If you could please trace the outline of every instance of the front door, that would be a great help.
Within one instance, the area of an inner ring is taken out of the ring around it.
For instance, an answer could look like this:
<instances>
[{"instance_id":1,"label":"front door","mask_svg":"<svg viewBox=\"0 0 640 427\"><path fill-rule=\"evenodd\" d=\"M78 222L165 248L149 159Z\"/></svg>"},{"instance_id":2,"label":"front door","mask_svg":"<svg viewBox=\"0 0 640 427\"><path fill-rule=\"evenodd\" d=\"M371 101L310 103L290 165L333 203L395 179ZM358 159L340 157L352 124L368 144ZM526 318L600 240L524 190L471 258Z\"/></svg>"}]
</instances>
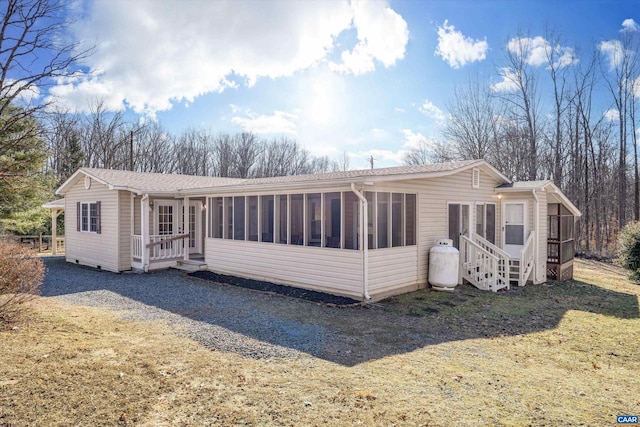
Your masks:
<instances>
[{"instance_id":1,"label":"front door","mask_svg":"<svg viewBox=\"0 0 640 427\"><path fill-rule=\"evenodd\" d=\"M189 204L188 218L189 224L189 254L202 254L202 201L190 201Z\"/></svg>"},{"instance_id":2,"label":"front door","mask_svg":"<svg viewBox=\"0 0 640 427\"><path fill-rule=\"evenodd\" d=\"M162 236L165 235L173 235L179 233L178 209L178 202L171 200L154 200L154 234ZM161 257L165 256L169 256L172 252L173 245L182 244L182 241L171 241L164 243L153 246L153 253L157 256Z\"/></svg>"},{"instance_id":3,"label":"front door","mask_svg":"<svg viewBox=\"0 0 640 427\"><path fill-rule=\"evenodd\" d=\"M527 214L526 210L527 206L526 202L522 201L504 202L502 206L503 214L503 250L509 254L513 258L519 259L521 251L525 243Z\"/></svg>"}]
</instances>

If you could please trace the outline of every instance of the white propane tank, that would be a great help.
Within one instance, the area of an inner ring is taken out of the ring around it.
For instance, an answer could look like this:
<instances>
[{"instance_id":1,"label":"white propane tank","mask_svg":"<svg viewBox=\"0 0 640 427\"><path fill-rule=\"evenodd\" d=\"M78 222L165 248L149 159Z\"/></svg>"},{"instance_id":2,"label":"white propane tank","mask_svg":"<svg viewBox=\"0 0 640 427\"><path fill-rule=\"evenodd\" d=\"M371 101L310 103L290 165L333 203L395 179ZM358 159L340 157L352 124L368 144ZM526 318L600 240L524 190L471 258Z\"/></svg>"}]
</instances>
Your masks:
<instances>
[{"instance_id":1,"label":"white propane tank","mask_svg":"<svg viewBox=\"0 0 640 427\"><path fill-rule=\"evenodd\" d=\"M458 282L459 252L453 245L453 240L444 238L438 240L436 245L430 249L429 258L429 268L428 279L434 290L449 291L453 291Z\"/></svg>"}]
</instances>

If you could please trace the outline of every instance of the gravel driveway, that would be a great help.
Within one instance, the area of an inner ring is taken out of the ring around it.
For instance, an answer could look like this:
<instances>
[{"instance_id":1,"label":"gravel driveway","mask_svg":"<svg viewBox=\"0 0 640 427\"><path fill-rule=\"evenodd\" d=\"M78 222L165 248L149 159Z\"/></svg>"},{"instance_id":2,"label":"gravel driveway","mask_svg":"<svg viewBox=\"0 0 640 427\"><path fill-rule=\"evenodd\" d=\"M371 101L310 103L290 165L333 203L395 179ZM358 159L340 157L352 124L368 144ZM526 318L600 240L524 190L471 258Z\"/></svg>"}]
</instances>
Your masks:
<instances>
[{"instance_id":1,"label":"gravel driveway","mask_svg":"<svg viewBox=\"0 0 640 427\"><path fill-rule=\"evenodd\" d=\"M125 319L165 322L175 329L208 347L226 351L231 351L255 358L276 357L290 357L300 352L317 353L327 338L328 331L323 327L284 318L279 313L285 304L287 310L326 310L314 304L261 293L193 278L177 270L165 270L145 274L133 273L116 274L67 263L62 257L45 258L47 273L41 288L41 296L54 297L68 303L118 310Z\"/></svg>"},{"instance_id":2,"label":"gravel driveway","mask_svg":"<svg viewBox=\"0 0 640 427\"><path fill-rule=\"evenodd\" d=\"M423 346L447 341L485 336L496 332L452 327L450 318L431 308L418 316L400 313L393 309L393 302L365 306L337 307L251 290L190 277L181 271L166 270L143 274L139 273L116 274L68 263L61 257L44 258L47 271L41 290L42 296L56 298L68 303L105 308L117 311L126 319L164 322L180 334L185 335L212 349L235 352L251 358L297 357L304 353L340 364L349 366L394 354L412 351ZM480 292L468 287L454 297L461 301L475 297ZM449 307L450 302L442 301Z\"/></svg>"}]
</instances>

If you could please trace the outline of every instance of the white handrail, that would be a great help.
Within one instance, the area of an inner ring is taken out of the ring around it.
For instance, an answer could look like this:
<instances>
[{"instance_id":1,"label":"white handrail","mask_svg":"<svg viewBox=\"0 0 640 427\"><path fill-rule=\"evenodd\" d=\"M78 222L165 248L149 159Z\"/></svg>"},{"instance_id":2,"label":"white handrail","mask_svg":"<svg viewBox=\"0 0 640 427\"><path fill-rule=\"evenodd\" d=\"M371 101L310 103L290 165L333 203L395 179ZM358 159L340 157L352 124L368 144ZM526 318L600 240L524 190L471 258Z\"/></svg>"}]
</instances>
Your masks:
<instances>
[{"instance_id":1,"label":"white handrail","mask_svg":"<svg viewBox=\"0 0 640 427\"><path fill-rule=\"evenodd\" d=\"M500 289L505 288L509 288L509 282L506 276L505 261L503 257L500 257L492 253L487 249L467 236L460 235L460 260L461 278L465 279L478 288L484 290L488 290L496 292Z\"/></svg>"},{"instance_id":2,"label":"white handrail","mask_svg":"<svg viewBox=\"0 0 640 427\"><path fill-rule=\"evenodd\" d=\"M473 233L471 237L473 241L481 246L486 250L495 255L502 258L509 259L510 255L505 251L500 248L477 234Z\"/></svg>"},{"instance_id":3,"label":"white handrail","mask_svg":"<svg viewBox=\"0 0 640 427\"><path fill-rule=\"evenodd\" d=\"M534 267L534 246L535 232L531 231L520 253L520 271L519 275L518 286L525 286L526 282Z\"/></svg>"}]
</instances>

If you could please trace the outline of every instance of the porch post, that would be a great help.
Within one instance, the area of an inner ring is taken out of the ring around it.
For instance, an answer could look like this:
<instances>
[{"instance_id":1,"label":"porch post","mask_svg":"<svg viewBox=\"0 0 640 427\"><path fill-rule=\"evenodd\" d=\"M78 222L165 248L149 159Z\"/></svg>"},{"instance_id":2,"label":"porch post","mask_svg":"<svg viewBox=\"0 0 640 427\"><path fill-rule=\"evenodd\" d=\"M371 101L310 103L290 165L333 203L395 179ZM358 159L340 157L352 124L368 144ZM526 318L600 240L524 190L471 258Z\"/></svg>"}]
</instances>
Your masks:
<instances>
[{"instance_id":1,"label":"porch post","mask_svg":"<svg viewBox=\"0 0 640 427\"><path fill-rule=\"evenodd\" d=\"M190 221L189 217L190 205L189 207L190 200L188 196L183 199L183 230L184 234L189 235L190 233ZM183 244L184 256L184 260L187 261L189 260L189 237L182 239Z\"/></svg>"},{"instance_id":2,"label":"porch post","mask_svg":"<svg viewBox=\"0 0 640 427\"><path fill-rule=\"evenodd\" d=\"M52 224L51 228L52 234L51 238L52 244L52 255L56 256L57 252L57 224L58 210L56 209L52 209L51 212L51 216Z\"/></svg>"},{"instance_id":3,"label":"porch post","mask_svg":"<svg viewBox=\"0 0 640 427\"><path fill-rule=\"evenodd\" d=\"M149 261L149 249L151 249L146 246L150 243L149 228L149 195L145 194L141 200L141 223L142 257L142 263L144 271L148 271Z\"/></svg>"}]
</instances>

